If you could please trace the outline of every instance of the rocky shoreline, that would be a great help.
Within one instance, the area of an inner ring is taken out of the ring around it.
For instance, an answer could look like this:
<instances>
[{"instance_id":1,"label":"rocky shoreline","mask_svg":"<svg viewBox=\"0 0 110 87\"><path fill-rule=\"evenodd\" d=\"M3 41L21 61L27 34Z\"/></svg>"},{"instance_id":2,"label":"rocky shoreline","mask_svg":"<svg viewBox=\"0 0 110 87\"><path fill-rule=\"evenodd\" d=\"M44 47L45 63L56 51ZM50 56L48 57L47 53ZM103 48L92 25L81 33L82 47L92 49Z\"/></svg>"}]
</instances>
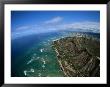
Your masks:
<instances>
[{"instance_id":1,"label":"rocky shoreline","mask_svg":"<svg viewBox=\"0 0 110 87\"><path fill-rule=\"evenodd\" d=\"M62 38L53 42L53 47L55 50L57 55L57 59L61 68L61 70L65 73L63 74L67 77L99 77L100 75L100 42L93 38L89 37L90 38L83 36L78 36L74 37L68 37Z\"/></svg>"}]
</instances>

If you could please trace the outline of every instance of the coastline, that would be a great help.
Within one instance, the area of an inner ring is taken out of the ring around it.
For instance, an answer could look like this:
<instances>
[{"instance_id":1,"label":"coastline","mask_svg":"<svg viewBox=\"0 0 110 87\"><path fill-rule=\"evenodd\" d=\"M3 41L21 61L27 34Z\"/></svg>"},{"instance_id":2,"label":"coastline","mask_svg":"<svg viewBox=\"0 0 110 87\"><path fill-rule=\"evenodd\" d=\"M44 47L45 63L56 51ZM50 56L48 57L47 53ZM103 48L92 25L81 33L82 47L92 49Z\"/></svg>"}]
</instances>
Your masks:
<instances>
[{"instance_id":1,"label":"coastline","mask_svg":"<svg viewBox=\"0 0 110 87\"><path fill-rule=\"evenodd\" d=\"M87 37L87 39L85 39L86 37L83 38L83 36L82 37L76 36L76 38L75 39L73 39L74 41L71 41L72 40L72 37L71 38L61 39L60 41L57 40L53 42L53 47L55 51L56 52L57 60L63 73L64 73L65 76L70 77L73 76L73 77L93 77L93 76L96 76L96 77L100 75L96 73L100 73L99 69L97 67L100 65L100 57L99 57L99 54L100 52L99 52L99 42L97 42L97 40L94 39L91 39L91 38ZM83 43L87 43L84 46ZM80 47L82 47L83 46L84 48L81 49ZM67 56L70 56L69 59L67 59L68 57ZM73 58L74 55L76 56ZM87 52L90 51L90 53ZM96 68L99 70L96 70ZM99 64L98 66L96 65ZM92 45L93 47L91 47ZM65 48L64 50L63 48ZM93 50L95 50L95 52ZM91 41L91 44L90 44ZM77 47L76 44L77 44ZM82 45L80 46L80 45ZM98 49L96 50L96 49ZM70 58L70 57L72 57ZM71 59L72 58L72 60ZM67 61L67 60L69 60ZM91 60L93 60L91 61ZM93 73L93 75L92 74ZM89 38L89 39L88 38ZM70 44L71 43L71 44ZM72 44L73 43L73 44ZM78 46L79 46L79 47ZM66 50L66 51L65 51ZM79 50L79 51L78 50ZM65 56L66 55L66 56ZM76 59L77 58L77 59ZM70 60L69 59L70 59ZM72 62L73 61L73 62ZM83 70L84 69L84 70ZM99 71L99 72L98 72Z\"/></svg>"},{"instance_id":2,"label":"coastline","mask_svg":"<svg viewBox=\"0 0 110 87\"><path fill-rule=\"evenodd\" d=\"M57 60L59 63L60 67L63 72L65 76L68 76L66 73L60 60L58 59L59 53L55 47L55 51L57 54Z\"/></svg>"}]
</instances>

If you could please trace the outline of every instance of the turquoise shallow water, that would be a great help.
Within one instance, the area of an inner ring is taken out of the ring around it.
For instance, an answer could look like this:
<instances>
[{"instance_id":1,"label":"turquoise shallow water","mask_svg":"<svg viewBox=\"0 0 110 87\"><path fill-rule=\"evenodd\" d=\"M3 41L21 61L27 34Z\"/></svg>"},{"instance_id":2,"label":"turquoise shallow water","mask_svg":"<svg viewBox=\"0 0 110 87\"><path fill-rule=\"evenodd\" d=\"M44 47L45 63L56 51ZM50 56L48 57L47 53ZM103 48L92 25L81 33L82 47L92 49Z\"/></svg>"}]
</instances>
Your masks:
<instances>
[{"instance_id":1,"label":"turquoise shallow water","mask_svg":"<svg viewBox=\"0 0 110 87\"><path fill-rule=\"evenodd\" d=\"M32 35L30 36L24 37L14 40L12 40L11 61L11 76L18 77L25 77L23 76L32 77L63 77L64 75L64 73L62 72L58 63L56 53L52 47L52 44L53 40L54 40L65 37L69 36L73 36L75 35L73 31L72 33L66 32L51 32L49 33L36 35ZM100 36L99 34L98 36ZM96 35L97 37L97 34Z\"/></svg>"},{"instance_id":2,"label":"turquoise shallow water","mask_svg":"<svg viewBox=\"0 0 110 87\"><path fill-rule=\"evenodd\" d=\"M25 68L24 72L26 76L63 76L63 73L60 69L60 67L57 61L56 53L55 52L52 48L51 46L51 42L45 41L44 42L37 44L35 44L27 53L27 57L26 55L27 60L28 60L26 64L27 64L26 68ZM33 69L33 73L32 71Z\"/></svg>"},{"instance_id":3,"label":"turquoise shallow water","mask_svg":"<svg viewBox=\"0 0 110 87\"><path fill-rule=\"evenodd\" d=\"M12 58L12 64L11 62L12 67L11 71L11 75L15 77L20 77L24 76L33 77L38 76L36 77L40 76L44 77L49 76L47 77L52 76L53 77L60 76L64 76L63 72L61 70L57 60L56 53L52 47L52 44L53 40L57 39L62 37L62 34L58 32L54 32L56 33L49 33L37 35L33 35L28 37L25 37L14 40L12 40L12 50L11 52L12 56L11 60Z\"/></svg>"}]
</instances>

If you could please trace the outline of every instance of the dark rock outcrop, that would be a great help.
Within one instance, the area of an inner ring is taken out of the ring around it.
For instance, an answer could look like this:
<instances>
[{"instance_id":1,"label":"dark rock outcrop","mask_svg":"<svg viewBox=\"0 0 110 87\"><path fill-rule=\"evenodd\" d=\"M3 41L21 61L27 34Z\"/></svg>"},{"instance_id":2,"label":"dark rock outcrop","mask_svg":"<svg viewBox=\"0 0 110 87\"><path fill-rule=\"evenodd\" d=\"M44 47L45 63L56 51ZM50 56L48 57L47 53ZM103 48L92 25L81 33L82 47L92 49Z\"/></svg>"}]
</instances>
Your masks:
<instances>
[{"instance_id":1,"label":"dark rock outcrop","mask_svg":"<svg viewBox=\"0 0 110 87\"><path fill-rule=\"evenodd\" d=\"M65 76L74 77L99 77L100 75L100 42L97 40L91 37L87 37L83 36L79 37L75 36L77 37L67 37L57 40L53 42L53 47L55 50L57 54L58 61L60 65L63 72L64 72Z\"/></svg>"}]
</instances>

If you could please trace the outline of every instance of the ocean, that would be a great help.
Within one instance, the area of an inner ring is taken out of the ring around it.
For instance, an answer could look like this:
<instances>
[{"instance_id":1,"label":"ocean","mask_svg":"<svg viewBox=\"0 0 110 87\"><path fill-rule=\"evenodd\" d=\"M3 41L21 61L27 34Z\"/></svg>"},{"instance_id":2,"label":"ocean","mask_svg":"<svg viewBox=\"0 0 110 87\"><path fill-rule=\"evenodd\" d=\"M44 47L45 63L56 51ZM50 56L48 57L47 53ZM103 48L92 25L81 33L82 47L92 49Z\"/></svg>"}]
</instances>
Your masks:
<instances>
[{"instance_id":1,"label":"ocean","mask_svg":"<svg viewBox=\"0 0 110 87\"><path fill-rule=\"evenodd\" d=\"M52 43L54 40L70 36L72 37L75 36L77 32L65 31L61 31L59 32L52 32L37 34L21 37L16 39L12 39L11 42L11 76L14 77L64 77L64 73L62 72L57 60L56 52L55 51L52 47ZM99 39L100 39L100 34L98 33L84 32L86 33L80 32L78 32L78 33L90 35L95 37Z\"/></svg>"}]
</instances>

